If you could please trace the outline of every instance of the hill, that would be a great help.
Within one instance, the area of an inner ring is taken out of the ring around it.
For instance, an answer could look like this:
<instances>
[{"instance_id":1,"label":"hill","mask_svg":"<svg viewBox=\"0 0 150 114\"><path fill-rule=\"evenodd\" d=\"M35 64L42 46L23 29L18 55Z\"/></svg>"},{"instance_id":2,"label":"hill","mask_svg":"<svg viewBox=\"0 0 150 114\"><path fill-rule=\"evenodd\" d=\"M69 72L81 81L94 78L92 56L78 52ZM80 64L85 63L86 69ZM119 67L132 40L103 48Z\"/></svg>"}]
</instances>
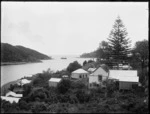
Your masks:
<instances>
[{"instance_id":1,"label":"hill","mask_svg":"<svg viewBox=\"0 0 150 114\"><path fill-rule=\"evenodd\" d=\"M40 62L40 60L45 60L50 59L52 58L48 56L32 49L31 49L21 46L17 45L19 46L14 46L7 43L1 43L1 62Z\"/></svg>"}]
</instances>

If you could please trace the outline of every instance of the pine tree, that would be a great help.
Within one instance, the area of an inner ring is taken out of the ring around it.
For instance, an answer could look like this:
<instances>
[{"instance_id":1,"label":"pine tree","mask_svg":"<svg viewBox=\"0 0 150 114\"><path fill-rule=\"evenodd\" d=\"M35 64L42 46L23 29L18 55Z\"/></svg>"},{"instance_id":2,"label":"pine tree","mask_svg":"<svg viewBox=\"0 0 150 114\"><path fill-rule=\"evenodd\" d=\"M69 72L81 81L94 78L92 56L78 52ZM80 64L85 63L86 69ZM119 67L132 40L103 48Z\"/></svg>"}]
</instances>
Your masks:
<instances>
[{"instance_id":1,"label":"pine tree","mask_svg":"<svg viewBox=\"0 0 150 114\"><path fill-rule=\"evenodd\" d=\"M131 42L129 38L127 38L128 33L127 32L125 27L122 21L118 15L118 18L116 20L114 26L113 24L113 28L110 33L108 40L109 45L111 53L111 54L110 58L111 57L118 62L123 61L127 59L127 56L130 51L130 46L131 46L130 44Z\"/></svg>"}]
</instances>

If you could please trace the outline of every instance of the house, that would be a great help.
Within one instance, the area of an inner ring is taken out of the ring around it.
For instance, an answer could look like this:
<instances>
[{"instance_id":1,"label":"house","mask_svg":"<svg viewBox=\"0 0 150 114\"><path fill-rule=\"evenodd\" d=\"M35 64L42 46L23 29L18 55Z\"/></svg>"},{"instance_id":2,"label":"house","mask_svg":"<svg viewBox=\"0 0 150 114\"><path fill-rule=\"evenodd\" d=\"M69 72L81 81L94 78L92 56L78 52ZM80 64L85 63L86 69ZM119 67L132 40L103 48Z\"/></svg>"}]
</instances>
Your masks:
<instances>
[{"instance_id":1,"label":"house","mask_svg":"<svg viewBox=\"0 0 150 114\"><path fill-rule=\"evenodd\" d=\"M49 86L52 87L56 87L58 83L60 83L62 79L60 78L51 78L49 81Z\"/></svg>"},{"instance_id":2,"label":"house","mask_svg":"<svg viewBox=\"0 0 150 114\"><path fill-rule=\"evenodd\" d=\"M137 70L110 70L109 73L109 78L107 79L113 80L113 79L119 82L119 90L123 89L123 90L127 89L126 90L132 89L133 85L137 85L136 84L138 85L139 81L139 77L137 75Z\"/></svg>"},{"instance_id":3,"label":"house","mask_svg":"<svg viewBox=\"0 0 150 114\"><path fill-rule=\"evenodd\" d=\"M72 78L77 79L81 79L88 78L89 73L83 69L79 68L81 69L78 69L72 72L71 77Z\"/></svg>"},{"instance_id":4,"label":"house","mask_svg":"<svg viewBox=\"0 0 150 114\"><path fill-rule=\"evenodd\" d=\"M11 91L9 91L6 95L6 97L11 97L20 98L24 95L20 94L17 94Z\"/></svg>"},{"instance_id":5,"label":"house","mask_svg":"<svg viewBox=\"0 0 150 114\"><path fill-rule=\"evenodd\" d=\"M16 102L17 104L20 98L11 97L1 96L1 99L4 100L9 101L11 103Z\"/></svg>"},{"instance_id":6,"label":"house","mask_svg":"<svg viewBox=\"0 0 150 114\"><path fill-rule=\"evenodd\" d=\"M94 70L93 73L89 75L89 88L92 88L101 84L102 84L102 82L108 79L108 68L105 68L108 66L104 65L102 65L96 69L95 68L95 72Z\"/></svg>"}]
</instances>

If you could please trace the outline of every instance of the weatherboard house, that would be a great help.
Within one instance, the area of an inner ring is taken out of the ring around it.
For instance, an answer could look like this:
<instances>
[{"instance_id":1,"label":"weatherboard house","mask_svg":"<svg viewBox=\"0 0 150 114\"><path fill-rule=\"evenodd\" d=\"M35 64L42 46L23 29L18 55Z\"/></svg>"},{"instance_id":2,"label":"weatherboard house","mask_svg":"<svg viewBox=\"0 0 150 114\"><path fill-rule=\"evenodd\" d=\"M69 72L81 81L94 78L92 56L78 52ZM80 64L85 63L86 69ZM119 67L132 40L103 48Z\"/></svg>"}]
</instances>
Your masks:
<instances>
[{"instance_id":1,"label":"weatherboard house","mask_svg":"<svg viewBox=\"0 0 150 114\"><path fill-rule=\"evenodd\" d=\"M89 73L83 69L81 68L79 69L78 69L72 72L71 77L71 78L76 79L84 79L89 77Z\"/></svg>"},{"instance_id":2,"label":"weatherboard house","mask_svg":"<svg viewBox=\"0 0 150 114\"><path fill-rule=\"evenodd\" d=\"M109 70L106 65L101 65L101 66L94 70L93 73L92 72L89 76L89 88L94 88L100 85L101 84L102 86L102 82L108 79L109 72L108 74Z\"/></svg>"}]
</instances>

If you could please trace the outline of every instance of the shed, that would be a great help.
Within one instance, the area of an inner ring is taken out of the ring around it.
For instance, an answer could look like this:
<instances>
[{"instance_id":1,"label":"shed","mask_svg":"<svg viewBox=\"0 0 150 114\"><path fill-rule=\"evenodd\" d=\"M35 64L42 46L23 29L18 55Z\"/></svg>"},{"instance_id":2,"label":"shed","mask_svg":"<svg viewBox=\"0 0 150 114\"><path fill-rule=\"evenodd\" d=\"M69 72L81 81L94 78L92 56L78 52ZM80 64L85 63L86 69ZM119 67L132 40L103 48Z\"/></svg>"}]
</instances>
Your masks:
<instances>
[{"instance_id":1,"label":"shed","mask_svg":"<svg viewBox=\"0 0 150 114\"><path fill-rule=\"evenodd\" d=\"M72 72L71 77L72 78L79 79L88 78L89 73L83 69L79 68L81 69L78 69Z\"/></svg>"},{"instance_id":2,"label":"shed","mask_svg":"<svg viewBox=\"0 0 150 114\"><path fill-rule=\"evenodd\" d=\"M131 87L135 84L138 84L139 80L139 77L137 75L137 70L110 70L109 73L109 79L114 79L119 81L119 89L127 89L128 90L133 88Z\"/></svg>"},{"instance_id":3,"label":"shed","mask_svg":"<svg viewBox=\"0 0 150 114\"><path fill-rule=\"evenodd\" d=\"M58 83L60 83L62 79L60 78L51 78L49 81L49 86L52 87L56 87Z\"/></svg>"}]
</instances>

